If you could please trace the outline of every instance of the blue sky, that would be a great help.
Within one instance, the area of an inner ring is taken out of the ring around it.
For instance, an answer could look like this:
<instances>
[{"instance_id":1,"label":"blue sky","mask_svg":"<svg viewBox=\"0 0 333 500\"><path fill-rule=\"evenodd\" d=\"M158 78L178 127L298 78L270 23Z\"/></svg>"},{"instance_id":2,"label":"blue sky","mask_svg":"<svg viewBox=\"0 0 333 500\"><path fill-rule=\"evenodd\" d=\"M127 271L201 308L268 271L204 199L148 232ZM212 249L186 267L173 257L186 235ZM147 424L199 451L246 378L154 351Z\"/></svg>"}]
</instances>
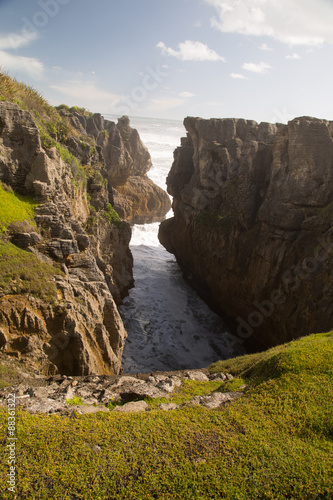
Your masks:
<instances>
[{"instance_id":1,"label":"blue sky","mask_svg":"<svg viewBox=\"0 0 333 500\"><path fill-rule=\"evenodd\" d=\"M186 116L217 117L241 117L258 121L285 122L296 116L308 115L333 120L333 0L93 0L0 0L0 67L19 80L36 87L52 105L65 104L82 106L96 112L135 116L182 119Z\"/></svg>"}]
</instances>

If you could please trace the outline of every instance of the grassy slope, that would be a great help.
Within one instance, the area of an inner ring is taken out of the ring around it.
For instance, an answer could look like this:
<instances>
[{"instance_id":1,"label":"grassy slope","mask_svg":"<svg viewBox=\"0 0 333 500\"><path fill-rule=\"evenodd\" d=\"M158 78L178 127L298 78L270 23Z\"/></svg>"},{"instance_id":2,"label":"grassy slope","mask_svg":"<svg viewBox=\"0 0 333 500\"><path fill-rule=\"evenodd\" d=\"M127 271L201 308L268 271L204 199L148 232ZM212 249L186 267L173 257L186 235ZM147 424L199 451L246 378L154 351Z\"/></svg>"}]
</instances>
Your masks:
<instances>
[{"instance_id":1,"label":"grassy slope","mask_svg":"<svg viewBox=\"0 0 333 500\"><path fill-rule=\"evenodd\" d=\"M18 414L17 468L18 476L17 498L22 499L138 499L146 500L155 499L214 499L249 500L256 499L287 500L333 499L333 417L332 413L333 333L313 335L263 353L259 361L250 356L226 362L231 372L244 378L249 387L244 398L220 411L210 411L198 407L169 412L153 411L139 415L118 414L100 414L69 418L53 416L32 416L22 412ZM184 390L183 398L198 392L205 392L204 384L190 383ZM5 476L0 478L0 490L3 499L14 497L6 493ZM0 411L2 434L5 438L6 412Z\"/></svg>"},{"instance_id":2,"label":"grassy slope","mask_svg":"<svg viewBox=\"0 0 333 500\"><path fill-rule=\"evenodd\" d=\"M333 498L333 420L332 413L333 337L331 333L311 336L266 352L217 363L211 367L211 371L229 371L239 378L220 387L218 383L185 383L180 393L173 394L169 400L180 403L196 394L205 394L213 390L236 390L245 381L249 387L244 398L220 411L210 411L196 407L165 413L154 410L155 402L149 402L153 411L140 415L112 414L68 418L53 416L33 416L20 411L17 416L17 465L18 479L16 496L7 492L6 475L0 475L0 498L35 499L152 499L228 499L233 500L272 499L328 500ZM43 133L45 147L59 144L72 132L68 123L33 89L11 79L0 71L0 100L16 102L23 108L32 111ZM39 292L24 289L26 284L39 287L53 277L54 269L37 267L42 264L30 254L0 240L0 274L5 293ZM0 218L2 231L13 221L31 219L31 201L10 198L1 190L0 207ZM6 443L7 413L1 409L0 418L2 446L1 469L6 471ZM6 278L9 271L16 272L16 283ZM92 450L97 444L101 450ZM15 204L8 210L10 201Z\"/></svg>"},{"instance_id":3,"label":"grassy slope","mask_svg":"<svg viewBox=\"0 0 333 500\"><path fill-rule=\"evenodd\" d=\"M10 191L5 190L0 183L0 232L5 232L7 228L10 224L14 222L27 220L31 223L35 225L33 219L34 215L34 211L37 205L34 201L27 197L21 196Z\"/></svg>"},{"instance_id":4,"label":"grassy slope","mask_svg":"<svg viewBox=\"0 0 333 500\"><path fill-rule=\"evenodd\" d=\"M44 147L57 147L62 159L70 165L74 177L73 181L75 185L85 183L85 173L79 163L62 144L71 135L77 135L67 118L61 117L56 109L48 104L39 92L31 87L12 78L0 69L0 101L12 102L18 104L22 109L30 111L39 127ZM43 263L31 253L19 249L7 242L5 238L0 238L0 296L6 294L20 294L29 293L47 301L56 301L56 288L52 280L54 275L62 272L48 264ZM37 206L31 198L25 197L4 189L0 182L0 233L6 233L8 226L19 221L25 222L27 226L35 226L34 218L34 210ZM76 111L87 113L84 109L77 108Z\"/></svg>"},{"instance_id":5,"label":"grassy slope","mask_svg":"<svg viewBox=\"0 0 333 500\"><path fill-rule=\"evenodd\" d=\"M6 294L22 294L29 293L47 301L56 301L56 288L52 280L54 275L62 272L48 264L43 263L31 253L19 249L9 243L5 237L0 239L0 296ZM33 88L10 77L0 69L0 101L14 102L19 105L22 109L30 111L43 134L44 142L50 141L50 147L56 145L60 153L76 172L79 180L84 180L81 171L78 167L78 163L67 150L59 145L55 139L62 141L74 132L68 121L60 116L56 109L49 105L45 99ZM29 226L35 226L34 218L34 210L37 206L32 199L18 195L13 192L4 189L0 182L0 233L6 233L8 226L19 221L23 221Z\"/></svg>"},{"instance_id":6,"label":"grassy slope","mask_svg":"<svg viewBox=\"0 0 333 500\"><path fill-rule=\"evenodd\" d=\"M50 264L43 262L34 255L24 250L20 249L11 243L0 241L0 296L5 295L30 294L47 302L51 303L56 300L56 287L53 279L55 274L62 274L61 270L54 267Z\"/></svg>"},{"instance_id":7,"label":"grassy slope","mask_svg":"<svg viewBox=\"0 0 333 500\"><path fill-rule=\"evenodd\" d=\"M56 299L56 288L52 279L55 274L59 274L62 272L49 264L41 262L36 256L15 246L6 240L5 234L9 225L23 220L32 230L35 223L33 220L34 210L37 205L29 198L5 190L0 183L0 233L4 233L0 239L0 295L29 293L47 301L52 301Z\"/></svg>"}]
</instances>

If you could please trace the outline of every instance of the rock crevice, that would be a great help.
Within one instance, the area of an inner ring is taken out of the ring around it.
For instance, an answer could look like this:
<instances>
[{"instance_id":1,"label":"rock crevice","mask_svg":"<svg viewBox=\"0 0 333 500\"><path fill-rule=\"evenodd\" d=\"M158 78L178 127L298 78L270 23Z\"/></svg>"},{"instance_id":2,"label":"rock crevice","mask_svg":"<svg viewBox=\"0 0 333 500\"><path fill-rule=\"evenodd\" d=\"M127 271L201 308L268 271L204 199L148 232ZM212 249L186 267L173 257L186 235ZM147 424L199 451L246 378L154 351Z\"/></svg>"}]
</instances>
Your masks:
<instances>
[{"instance_id":1,"label":"rock crevice","mask_svg":"<svg viewBox=\"0 0 333 500\"><path fill-rule=\"evenodd\" d=\"M131 232L129 221L155 218L161 220L169 208L169 196L150 182L146 176L151 164L149 152L141 142L138 132L131 128L127 117L120 118L117 124L104 119L101 115L86 116L62 110L64 124L71 123L70 136L61 144L45 134L44 123L37 125L30 111L21 110L17 104L0 102L0 182L7 189L34 199L37 204L33 221L23 221L12 224L6 233L2 235L0 243L4 247L10 241L25 252L25 259L29 263L29 256L53 266L54 274L51 279L55 292L48 300L25 292L20 279L18 285L0 289L0 348L4 354L20 359L23 365L46 375L60 373L68 375L119 374L124 343L127 336L117 307L133 285L133 260L129 247ZM117 215L115 199L119 200L118 183L132 182L132 195L118 203L120 213L123 201L131 206L131 210ZM50 117L43 118L49 125ZM36 272L36 282L40 279Z\"/></svg>"}]
</instances>

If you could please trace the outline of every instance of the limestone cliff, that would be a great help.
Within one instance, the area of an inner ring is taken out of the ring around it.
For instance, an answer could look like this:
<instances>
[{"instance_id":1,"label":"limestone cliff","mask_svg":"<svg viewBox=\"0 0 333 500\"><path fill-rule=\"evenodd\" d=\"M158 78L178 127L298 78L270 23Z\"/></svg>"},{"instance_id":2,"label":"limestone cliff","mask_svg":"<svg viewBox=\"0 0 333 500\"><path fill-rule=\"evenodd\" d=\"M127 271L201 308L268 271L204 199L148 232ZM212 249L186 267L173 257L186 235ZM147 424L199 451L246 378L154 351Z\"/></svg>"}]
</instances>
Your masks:
<instances>
[{"instance_id":1,"label":"limestone cliff","mask_svg":"<svg viewBox=\"0 0 333 500\"><path fill-rule=\"evenodd\" d=\"M101 160L106 166L106 176L111 187L114 208L122 219L134 224L141 224L161 221L171 208L171 203L167 193L146 176L152 165L150 154L142 142L137 130L131 128L129 119L126 115L119 119L117 124L98 114L86 117L79 114L62 110L62 114L69 116L72 125L76 127L79 133L86 133L96 141L97 150ZM72 146L76 155L79 150L78 141L73 141Z\"/></svg>"},{"instance_id":2,"label":"limestone cliff","mask_svg":"<svg viewBox=\"0 0 333 500\"><path fill-rule=\"evenodd\" d=\"M131 129L127 118L120 119L118 126L97 115L87 117L67 112L61 120L54 109L43 103L42 111L24 111L16 104L0 101L0 180L3 188L34 199L37 204L33 221L23 221L11 225L5 233L0 234L0 258L13 264L14 260L9 240L21 249L26 262L44 262L54 269L51 280L55 291L50 299L30 293L24 272L12 284L3 279L0 288L0 348L3 354L16 357L26 366L38 373L76 375L120 373L122 352L127 335L116 307L133 284L132 265L133 261L129 246L131 231L129 223L122 221L114 209L114 200L118 195L114 188L117 182L127 182L129 177L139 175L144 176L150 165L150 156L136 132ZM162 218L166 209L159 208L147 215ZM137 208L133 203L132 216L126 218L133 219ZM36 283L43 278L35 274Z\"/></svg>"},{"instance_id":3,"label":"limestone cliff","mask_svg":"<svg viewBox=\"0 0 333 500\"><path fill-rule=\"evenodd\" d=\"M167 180L169 193L174 197L173 203L174 217L161 224L159 235L161 243L175 255L187 278L211 306L227 318L241 341L245 339L255 347L283 342L307 333L329 330L333 325L332 278L333 162L333 122L308 117L296 118L287 125L262 123L237 119L216 119L206 120L188 117L183 121L188 134L174 154L174 162Z\"/></svg>"}]
</instances>

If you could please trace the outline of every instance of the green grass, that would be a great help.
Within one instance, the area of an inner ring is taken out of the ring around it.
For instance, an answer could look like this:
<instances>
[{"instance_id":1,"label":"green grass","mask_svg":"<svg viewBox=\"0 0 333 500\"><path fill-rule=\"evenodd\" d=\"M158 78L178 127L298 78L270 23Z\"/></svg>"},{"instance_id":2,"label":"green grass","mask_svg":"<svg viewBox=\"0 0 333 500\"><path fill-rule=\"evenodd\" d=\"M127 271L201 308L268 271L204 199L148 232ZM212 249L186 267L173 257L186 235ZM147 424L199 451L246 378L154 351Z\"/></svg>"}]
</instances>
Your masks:
<instances>
[{"instance_id":1,"label":"green grass","mask_svg":"<svg viewBox=\"0 0 333 500\"><path fill-rule=\"evenodd\" d=\"M70 399L66 400L66 403L70 405L82 405L84 404L82 398L77 396L74 397Z\"/></svg>"},{"instance_id":2,"label":"green grass","mask_svg":"<svg viewBox=\"0 0 333 500\"><path fill-rule=\"evenodd\" d=\"M115 209L114 209L110 203L109 202L106 206L106 210L102 213L102 217L106 220L111 224L115 224L119 229L122 227L123 223Z\"/></svg>"},{"instance_id":3,"label":"green grass","mask_svg":"<svg viewBox=\"0 0 333 500\"><path fill-rule=\"evenodd\" d=\"M85 108L83 107L79 107L75 106L69 107L68 105L62 104L56 107L57 110L62 110L70 112L75 112L81 115L86 117L90 117L93 116L93 113L89 111Z\"/></svg>"},{"instance_id":4,"label":"green grass","mask_svg":"<svg viewBox=\"0 0 333 500\"><path fill-rule=\"evenodd\" d=\"M140 414L100 414L69 417L30 415L20 411L17 416L17 467L18 477L16 498L21 499L150 500L157 499L178 500L329 500L333 498L333 419L332 410L333 388L333 333L313 335L268 351L259 357L249 356L228 362L231 371L238 371L237 365L242 364L241 370L249 387L244 397L220 410L210 411L200 407L189 408L168 412L154 410ZM186 397L219 389L218 383L189 382L179 392ZM1 410L0 415L3 443L2 461L6 465L6 412ZM6 478L3 474L0 479L0 495L5 500L13 497L6 489Z\"/></svg>"},{"instance_id":5,"label":"green grass","mask_svg":"<svg viewBox=\"0 0 333 500\"><path fill-rule=\"evenodd\" d=\"M47 102L37 90L23 83L19 82L14 78L12 78L0 68L0 101L12 102L18 104L22 109L29 110L35 110L40 115L46 114L54 117L58 115L55 109L47 103Z\"/></svg>"},{"instance_id":6,"label":"green grass","mask_svg":"<svg viewBox=\"0 0 333 500\"><path fill-rule=\"evenodd\" d=\"M11 223L19 221L28 220L32 225L36 225L33 219L35 209L37 205L31 198L19 195L13 192L8 191L4 189L0 182L0 233L5 232L7 228Z\"/></svg>"},{"instance_id":7,"label":"green grass","mask_svg":"<svg viewBox=\"0 0 333 500\"><path fill-rule=\"evenodd\" d=\"M50 106L40 93L31 87L12 78L0 68L0 101L6 101L15 103L19 105L21 109L30 111L39 129L43 147L47 149L52 147L56 147L61 157L71 168L73 174L75 186L86 182L86 175L84 170L77 159L68 150L66 146L66 142L69 137L73 136L81 139L78 132L70 123L68 117L60 115L57 108ZM93 114L82 108L73 107L69 110L78 112L86 116L90 116ZM60 105L59 109L63 108Z\"/></svg>"},{"instance_id":8,"label":"green grass","mask_svg":"<svg viewBox=\"0 0 333 500\"><path fill-rule=\"evenodd\" d=\"M55 302L57 294L56 285L52 280L55 274L63 274L61 270L41 261L34 255L24 250L20 249L11 243L0 240L0 295L19 294L29 294L39 298L48 302Z\"/></svg>"},{"instance_id":9,"label":"green grass","mask_svg":"<svg viewBox=\"0 0 333 500\"><path fill-rule=\"evenodd\" d=\"M8 242L3 235L0 239L0 295L19 294L31 294L45 301L54 302L57 294L55 283L52 281L55 274L61 274L63 272L49 264L44 263L31 253L23 250ZM11 191L7 191L0 183L0 233L5 233L7 228L20 222L24 222L26 226L35 227L34 212L37 205L30 197L21 196Z\"/></svg>"},{"instance_id":10,"label":"green grass","mask_svg":"<svg viewBox=\"0 0 333 500\"><path fill-rule=\"evenodd\" d=\"M146 401L149 405L151 409L155 408L161 403L174 403L178 405L181 405L196 396L203 396L208 394L214 391L223 390L223 384L217 381L207 382L196 381L188 380L183 380L182 386L175 389L174 393L171 394L169 398L146 399Z\"/></svg>"},{"instance_id":11,"label":"green grass","mask_svg":"<svg viewBox=\"0 0 333 500\"><path fill-rule=\"evenodd\" d=\"M39 124L38 126L43 146L45 149L56 148L62 160L70 167L73 177L75 185L81 185L86 186L86 173L83 167L74 155L68 151L68 149L62 146L45 131L44 126Z\"/></svg>"}]
</instances>

